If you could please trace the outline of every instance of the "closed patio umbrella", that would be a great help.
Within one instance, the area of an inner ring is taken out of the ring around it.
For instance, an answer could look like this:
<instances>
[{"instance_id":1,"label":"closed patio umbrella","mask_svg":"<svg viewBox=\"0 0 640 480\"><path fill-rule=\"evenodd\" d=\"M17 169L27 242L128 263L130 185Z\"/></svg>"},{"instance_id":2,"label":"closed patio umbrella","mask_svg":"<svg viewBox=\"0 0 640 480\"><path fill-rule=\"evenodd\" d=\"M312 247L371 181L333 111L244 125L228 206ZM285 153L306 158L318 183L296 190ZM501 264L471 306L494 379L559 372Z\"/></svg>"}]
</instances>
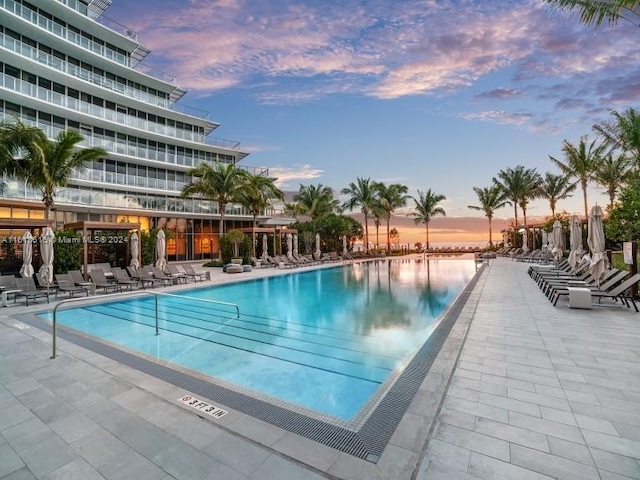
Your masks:
<instances>
[{"instance_id":1,"label":"closed patio umbrella","mask_svg":"<svg viewBox=\"0 0 640 480\"><path fill-rule=\"evenodd\" d=\"M298 236L299 235L295 234L293 236L293 253L294 255L298 255L299 251L299 241Z\"/></svg>"},{"instance_id":2,"label":"closed patio umbrella","mask_svg":"<svg viewBox=\"0 0 640 480\"><path fill-rule=\"evenodd\" d=\"M130 248L131 258L130 265L136 269L140 267L139 256L140 249L138 233L134 232L130 238Z\"/></svg>"},{"instance_id":3,"label":"closed patio umbrella","mask_svg":"<svg viewBox=\"0 0 640 480\"><path fill-rule=\"evenodd\" d=\"M571 249L569 254L568 261L573 270L575 271L580 260L584 253L582 243L582 226L577 216L573 215L570 220L570 247Z\"/></svg>"},{"instance_id":4,"label":"closed patio umbrella","mask_svg":"<svg viewBox=\"0 0 640 480\"><path fill-rule=\"evenodd\" d=\"M529 251L528 242L528 234L527 229L524 229L522 233L522 239L523 249L524 253L527 253Z\"/></svg>"},{"instance_id":5,"label":"closed patio umbrella","mask_svg":"<svg viewBox=\"0 0 640 480\"><path fill-rule=\"evenodd\" d=\"M166 246L166 239L163 230L159 230L157 235L156 248L156 267L160 268L164 270L167 264L165 256Z\"/></svg>"},{"instance_id":6,"label":"closed patio umbrella","mask_svg":"<svg viewBox=\"0 0 640 480\"><path fill-rule=\"evenodd\" d=\"M48 288L53 282L54 243L55 235L50 227L46 227L43 232L40 247L40 253L43 263L39 271L42 281L46 282Z\"/></svg>"},{"instance_id":7,"label":"closed patio umbrella","mask_svg":"<svg viewBox=\"0 0 640 480\"><path fill-rule=\"evenodd\" d=\"M603 213L601 208L596 204L591 210L588 221L588 236L587 241L591 254L591 263L589 269L591 276L597 279L599 287L600 278L605 271L607 267L608 262L604 252L605 246L605 239L603 227Z\"/></svg>"},{"instance_id":8,"label":"closed patio umbrella","mask_svg":"<svg viewBox=\"0 0 640 480\"><path fill-rule=\"evenodd\" d=\"M262 258L266 263L266 260L269 254L268 253L268 237L266 233L264 233L262 237Z\"/></svg>"},{"instance_id":9,"label":"closed patio umbrella","mask_svg":"<svg viewBox=\"0 0 640 480\"><path fill-rule=\"evenodd\" d=\"M548 249L548 244L547 246L548 240L548 233L547 231L543 229L542 232L542 249L543 251L547 251Z\"/></svg>"},{"instance_id":10,"label":"closed patio umbrella","mask_svg":"<svg viewBox=\"0 0 640 480\"><path fill-rule=\"evenodd\" d=\"M343 235L342 239L343 247L343 256L347 255L348 253L347 243L347 239L346 235Z\"/></svg>"},{"instance_id":11,"label":"closed patio umbrella","mask_svg":"<svg viewBox=\"0 0 640 480\"><path fill-rule=\"evenodd\" d=\"M287 255L290 256L292 252L293 246L292 234L287 232L286 237L287 251Z\"/></svg>"},{"instance_id":12,"label":"closed patio umbrella","mask_svg":"<svg viewBox=\"0 0 640 480\"><path fill-rule=\"evenodd\" d=\"M34 272L34 269L32 265L33 247L33 238L32 234L28 231L26 231L22 238L23 258L23 264L20 270L20 275L25 278L29 278L33 276Z\"/></svg>"},{"instance_id":13,"label":"closed patio umbrella","mask_svg":"<svg viewBox=\"0 0 640 480\"><path fill-rule=\"evenodd\" d=\"M553 225L552 236L552 253L557 266L563 255L564 247L564 242L562 229L562 225L560 221L556 220Z\"/></svg>"},{"instance_id":14,"label":"closed patio umbrella","mask_svg":"<svg viewBox=\"0 0 640 480\"><path fill-rule=\"evenodd\" d=\"M320 244L320 236L318 232L315 237L315 246L316 246L314 254L316 257L316 259L319 259L321 255Z\"/></svg>"}]
</instances>

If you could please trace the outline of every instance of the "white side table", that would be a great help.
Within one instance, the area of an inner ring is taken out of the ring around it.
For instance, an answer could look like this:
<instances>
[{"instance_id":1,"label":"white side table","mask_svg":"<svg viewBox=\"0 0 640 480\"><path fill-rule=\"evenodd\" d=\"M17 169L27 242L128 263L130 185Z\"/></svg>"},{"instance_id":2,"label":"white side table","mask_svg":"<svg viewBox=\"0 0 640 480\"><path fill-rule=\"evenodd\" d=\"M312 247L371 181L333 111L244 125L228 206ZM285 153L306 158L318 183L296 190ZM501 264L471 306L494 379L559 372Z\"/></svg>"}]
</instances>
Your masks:
<instances>
[{"instance_id":1,"label":"white side table","mask_svg":"<svg viewBox=\"0 0 640 480\"><path fill-rule=\"evenodd\" d=\"M568 287L567 289L569 293L569 308L590 309L592 308L591 297L591 290L587 288L575 287Z\"/></svg>"}]
</instances>

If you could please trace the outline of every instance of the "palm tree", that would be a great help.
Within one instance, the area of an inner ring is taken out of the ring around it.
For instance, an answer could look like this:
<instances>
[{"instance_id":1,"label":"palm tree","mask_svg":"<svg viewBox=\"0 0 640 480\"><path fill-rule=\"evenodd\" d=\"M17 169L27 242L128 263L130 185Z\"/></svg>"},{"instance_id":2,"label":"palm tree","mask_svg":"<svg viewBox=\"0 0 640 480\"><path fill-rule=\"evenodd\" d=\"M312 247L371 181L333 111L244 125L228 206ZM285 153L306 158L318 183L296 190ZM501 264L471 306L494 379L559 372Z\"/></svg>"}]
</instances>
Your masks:
<instances>
[{"instance_id":1,"label":"palm tree","mask_svg":"<svg viewBox=\"0 0 640 480\"><path fill-rule=\"evenodd\" d=\"M0 121L0 173L10 177L25 178L27 174L28 164L26 157L30 154L28 149L34 142L43 142L46 138L43 132L37 127L28 126L16 119L15 121ZM1 194L7 186L3 180L0 184L0 192Z\"/></svg>"},{"instance_id":2,"label":"palm tree","mask_svg":"<svg viewBox=\"0 0 640 480\"><path fill-rule=\"evenodd\" d=\"M632 161L623 154L614 157L611 153L604 157L598 165L594 175L594 181L605 189L609 198L609 204L608 209L610 212L613 207L616 195L619 190L629 177Z\"/></svg>"},{"instance_id":3,"label":"palm tree","mask_svg":"<svg viewBox=\"0 0 640 480\"><path fill-rule=\"evenodd\" d=\"M426 249L430 249L429 236L429 223L434 216L446 216L446 213L443 208L438 206L438 204L446 199L445 195L433 193L430 188L425 192L418 191L419 198L411 197L415 203L415 212L408 215L414 217L414 222L417 224L424 223L426 228Z\"/></svg>"},{"instance_id":4,"label":"palm tree","mask_svg":"<svg viewBox=\"0 0 640 480\"><path fill-rule=\"evenodd\" d=\"M587 25L598 27L605 23L614 26L621 20L627 21L637 26L640 19L640 2L637 0L543 0L547 3L558 9L573 11L578 11L581 21Z\"/></svg>"},{"instance_id":5,"label":"palm tree","mask_svg":"<svg viewBox=\"0 0 640 480\"><path fill-rule=\"evenodd\" d=\"M202 163L186 172L188 176L194 177L194 180L183 187L181 194L182 198L191 197L198 197L217 202L220 216L219 223L219 235L224 234L224 219L226 207L229 203L239 202L243 188L247 181L248 172L239 168L234 164L217 163L212 166L207 163Z\"/></svg>"},{"instance_id":6,"label":"palm tree","mask_svg":"<svg viewBox=\"0 0 640 480\"><path fill-rule=\"evenodd\" d=\"M523 222L525 229L528 229L527 218L526 214L528 205L530 201L540 197L540 188L541 178L536 169L527 169L523 178L523 187L519 201L519 205L523 213Z\"/></svg>"},{"instance_id":7,"label":"palm tree","mask_svg":"<svg viewBox=\"0 0 640 480\"><path fill-rule=\"evenodd\" d=\"M550 172L546 172L539 186L540 197L548 199L553 218L555 215L555 211L558 200L562 200L570 197L577 187L577 182L572 183L566 175L556 175Z\"/></svg>"},{"instance_id":8,"label":"palm tree","mask_svg":"<svg viewBox=\"0 0 640 480\"><path fill-rule=\"evenodd\" d=\"M282 191L275 186L273 179L263 176L248 174L240 194L239 203L249 211L253 217L253 224L254 230L257 225L257 216L268 207L271 205L274 200L283 200L284 196ZM255 258L255 230L252 233L252 241L253 255Z\"/></svg>"},{"instance_id":9,"label":"palm tree","mask_svg":"<svg viewBox=\"0 0 640 480\"><path fill-rule=\"evenodd\" d=\"M582 186L585 218L588 218L587 188L589 181L593 179L597 166L601 159L601 155L605 145L596 146L597 139L587 145L587 136L582 136L577 146L564 139L562 150L565 156L565 163L553 157L549 156L553 163L557 165L563 173L571 178L576 178Z\"/></svg>"},{"instance_id":10,"label":"palm tree","mask_svg":"<svg viewBox=\"0 0 640 480\"><path fill-rule=\"evenodd\" d=\"M499 171L496 177L493 178L493 182L501 188L504 193L505 199L509 201L514 207L514 216L516 229L514 227L514 246L517 242L518 210L518 206L524 206L525 213L524 220L526 227L526 207L539 182L539 175L535 169L527 168L519 164L517 167Z\"/></svg>"},{"instance_id":11,"label":"palm tree","mask_svg":"<svg viewBox=\"0 0 640 480\"><path fill-rule=\"evenodd\" d=\"M406 186L399 184L394 184L386 185L382 183L377 183L376 185L377 197L379 200L381 208L383 209L386 215L387 237L387 251L390 251L391 246L390 225L391 214L397 209L405 206L409 197L407 196L408 190Z\"/></svg>"},{"instance_id":12,"label":"palm tree","mask_svg":"<svg viewBox=\"0 0 640 480\"><path fill-rule=\"evenodd\" d=\"M614 118L608 122L593 126L593 130L602 137L604 145L613 150L619 150L626 154L635 164L636 169L640 167L640 111L633 108L629 108L622 113L612 111L611 114Z\"/></svg>"},{"instance_id":13,"label":"palm tree","mask_svg":"<svg viewBox=\"0 0 640 480\"><path fill-rule=\"evenodd\" d=\"M42 200L45 206L45 218L50 220L50 214L54 201L55 192L58 187L66 187L74 169L80 172L85 170L87 164L107 155L106 149L98 148L78 148L78 144L85 139L79 132L68 130L60 132L54 140L47 139L44 135L38 137L26 147L27 153L26 159L28 163L26 167L25 179L28 186L40 190L42 194Z\"/></svg>"},{"instance_id":14,"label":"palm tree","mask_svg":"<svg viewBox=\"0 0 640 480\"><path fill-rule=\"evenodd\" d=\"M495 184L491 186L482 188L472 187L478 198L479 206L469 205L468 208L484 212L489 222L489 242L490 246L493 246L492 239L492 219L495 211L511 203L506 198L503 190L499 186Z\"/></svg>"},{"instance_id":15,"label":"palm tree","mask_svg":"<svg viewBox=\"0 0 640 480\"><path fill-rule=\"evenodd\" d=\"M312 220L314 220L336 212L339 206L339 201L334 198L334 192L332 188L319 184L317 186L313 185L300 185L299 192L293 197L293 201L296 202L297 213L310 216Z\"/></svg>"},{"instance_id":16,"label":"palm tree","mask_svg":"<svg viewBox=\"0 0 640 480\"><path fill-rule=\"evenodd\" d=\"M349 199L344 202L343 208L351 210L359 206L364 217L365 229L365 250L368 254L369 249L368 224L368 218L375 203L375 186L376 182L372 182L370 178L364 178L358 177L355 183L351 182L347 188L342 189L341 193L345 195L349 195Z\"/></svg>"},{"instance_id":17,"label":"palm tree","mask_svg":"<svg viewBox=\"0 0 640 480\"><path fill-rule=\"evenodd\" d=\"M382 218L384 218L386 214L385 210L383 208L379 198L376 198L373 205L372 204L371 212L376 230L376 240L375 247L377 251L380 247L379 246L379 228L381 224Z\"/></svg>"}]
</instances>

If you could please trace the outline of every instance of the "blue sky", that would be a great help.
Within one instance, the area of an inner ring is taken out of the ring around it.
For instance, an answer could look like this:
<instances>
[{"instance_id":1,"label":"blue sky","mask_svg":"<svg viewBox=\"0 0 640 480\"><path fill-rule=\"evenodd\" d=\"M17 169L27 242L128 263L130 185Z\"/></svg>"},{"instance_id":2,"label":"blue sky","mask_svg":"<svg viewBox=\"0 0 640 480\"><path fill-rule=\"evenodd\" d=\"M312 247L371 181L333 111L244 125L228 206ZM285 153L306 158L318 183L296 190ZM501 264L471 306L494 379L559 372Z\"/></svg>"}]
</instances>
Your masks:
<instances>
[{"instance_id":1,"label":"blue sky","mask_svg":"<svg viewBox=\"0 0 640 480\"><path fill-rule=\"evenodd\" d=\"M300 183L323 183L338 191L359 176L408 185L411 194L430 188L447 196L444 207L449 217L480 217L465 206L477 203L472 186L487 187L500 169L522 165L556 173L547 155L562 158L561 145L564 138L576 143L582 134L594 137L590 126L608 119L610 110L636 106L640 95L640 56L638 27L624 25L596 30L580 26L573 15L552 11L537 0L486 1L452 0L344 0L312 1L290 0L115 0L105 15L137 31L140 42L154 51L145 62L177 76L177 85L190 90L181 103L210 111L212 119L222 124L211 136L241 141L241 148L252 153L243 163L269 167L279 178L282 189L297 190ZM558 207L571 213L582 211L579 193ZM536 200L528 211L530 216L549 214L548 203ZM607 204L594 186L589 193L591 203ZM499 212L499 216L513 216L511 207Z\"/></svg>"}]
</instances>

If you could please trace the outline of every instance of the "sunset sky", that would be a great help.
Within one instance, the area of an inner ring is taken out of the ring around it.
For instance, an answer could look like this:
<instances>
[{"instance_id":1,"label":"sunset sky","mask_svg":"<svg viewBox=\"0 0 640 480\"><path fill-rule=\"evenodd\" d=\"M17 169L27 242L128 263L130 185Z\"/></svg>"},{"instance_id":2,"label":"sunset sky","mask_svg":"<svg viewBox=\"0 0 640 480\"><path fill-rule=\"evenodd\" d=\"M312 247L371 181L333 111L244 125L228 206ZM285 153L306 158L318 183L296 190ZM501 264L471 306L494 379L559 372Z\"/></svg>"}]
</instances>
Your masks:
<instances>
[{"instance_id":1,"label":"sunset sky","mask_svg":"<svg viewBox=\"0 0 640 480\"><path fill-rule=\"evenodd\" d=\"M284 190L297 190L300 184L321 183L338 191L359 177L408 185L412 196L429 188L448 197L442 205L451 219L439 229L434 223L433 241L445 241L445 231L462 241L488 240L486 218L465 222L463 217L482 217L466 205L477 203L472 186L487 187L498 170L519 165L557 173L547 156L562 158L561 146L564 139L574 142L587 133L593 138L592 125L609 119L609 111L636 107L640 92L639 29L631 24L597 30L580 26L574 16L552 11L535 0L483 1L461 0L334 0L312 1L290 0L115 0L105 15L138 32L140 42L154 51L144 62L176 76L176 84L190 91L180 103L211 111L210 118L222 124L211 136L239 141L250 154L243 164L269 167ZM582 211L579 193L560 204L559 209L572 213ZM546 216L550 212L546 201L535 201L528 210L531 216ZM594 186L589 193L589 203L607 203ZM512 207L497 212L503 219L514 215Z\"/></svg>"}]
</instances>

